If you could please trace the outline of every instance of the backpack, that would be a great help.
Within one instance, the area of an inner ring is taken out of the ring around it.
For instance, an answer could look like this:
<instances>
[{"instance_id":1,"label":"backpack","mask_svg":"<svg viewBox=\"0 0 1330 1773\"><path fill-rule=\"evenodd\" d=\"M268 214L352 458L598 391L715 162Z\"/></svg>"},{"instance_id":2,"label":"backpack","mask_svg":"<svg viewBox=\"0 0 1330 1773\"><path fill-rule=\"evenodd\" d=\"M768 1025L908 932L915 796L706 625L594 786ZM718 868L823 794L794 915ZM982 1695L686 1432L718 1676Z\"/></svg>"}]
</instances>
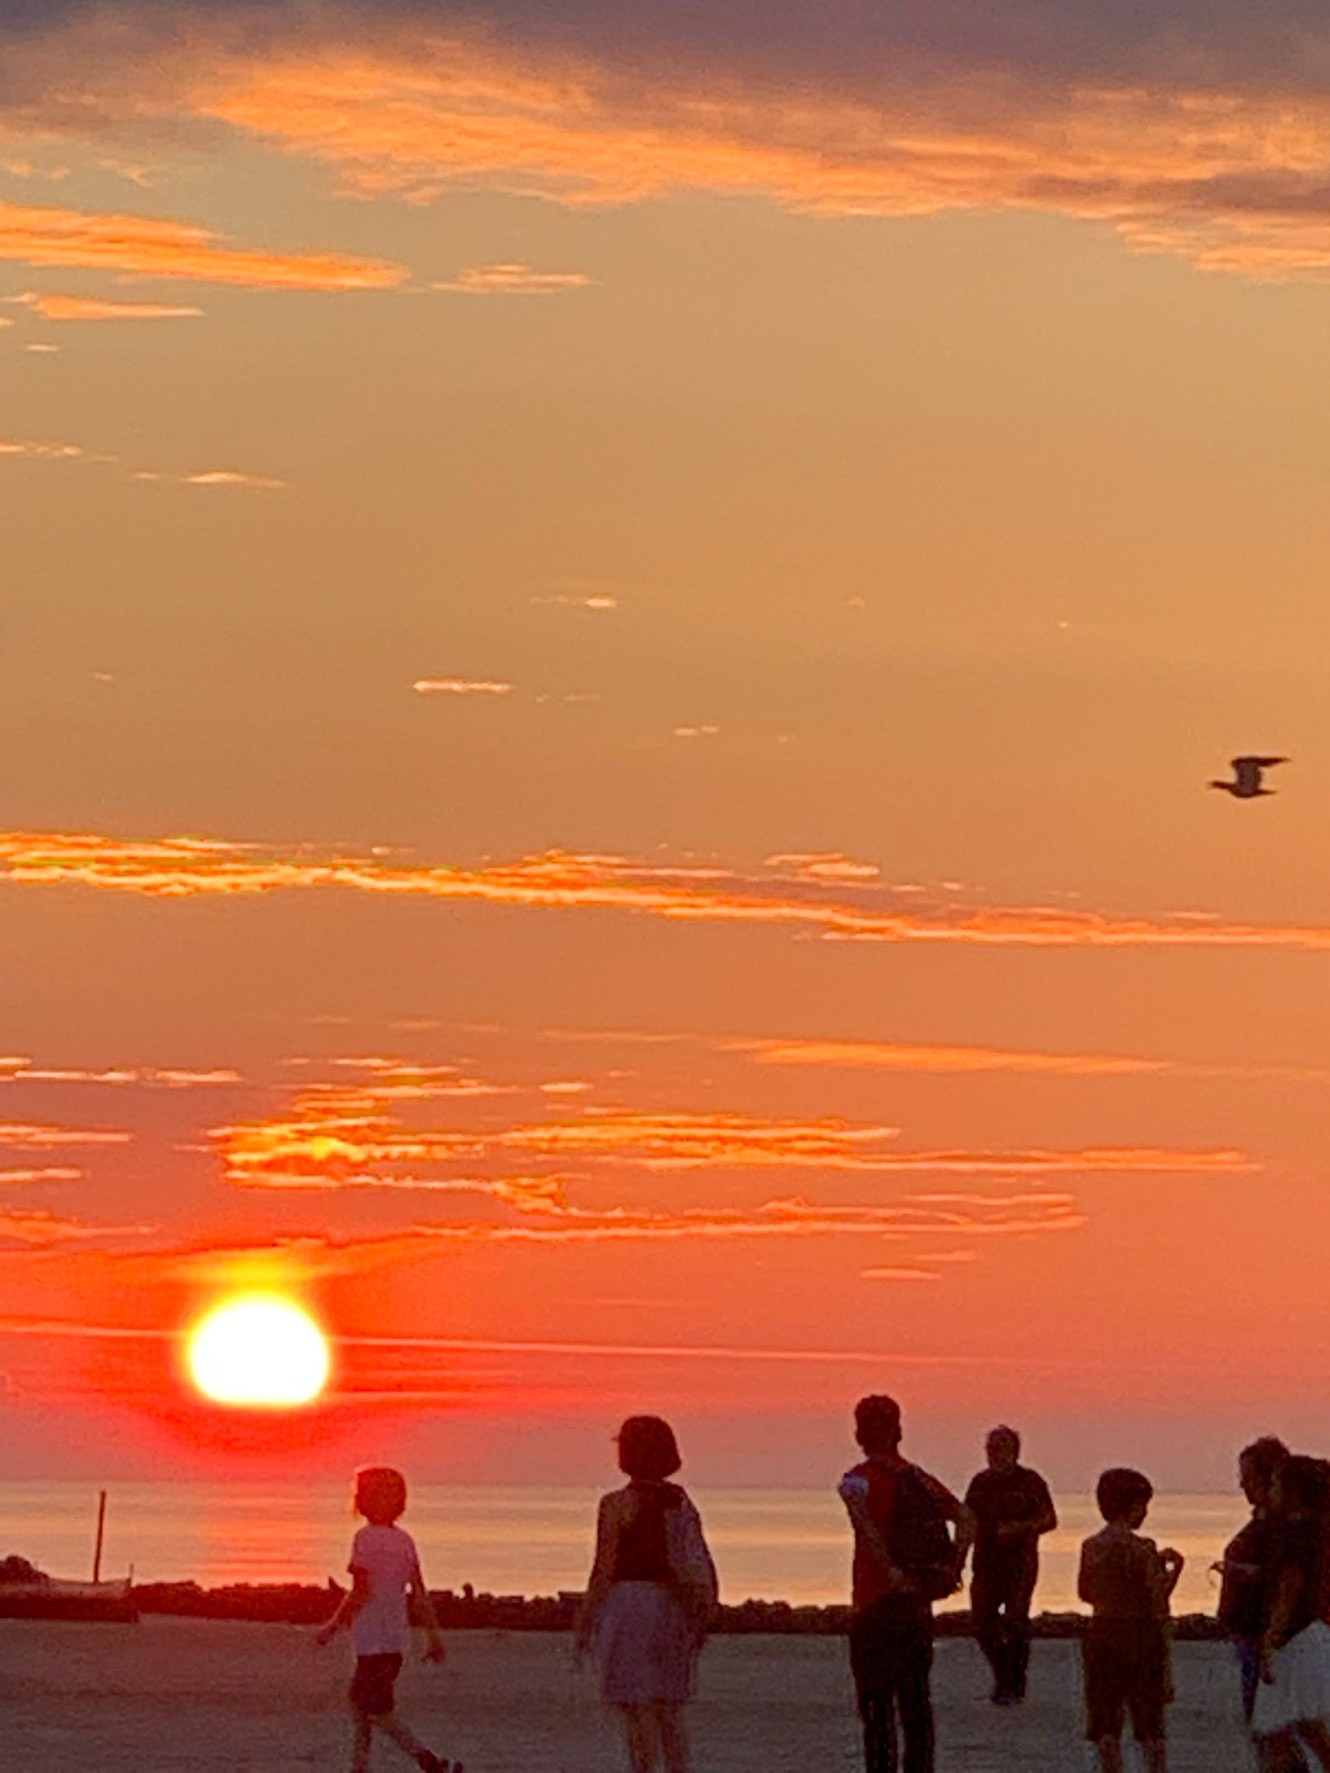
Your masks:
<instances>
[{"instance_id":1,"label":"backpack","mask_svg":"<svg viewBox=\"0 0 1330 1773\"><path fill-rule=\"evenodd\" d=\"M917 1582L922 1597L931 1602L944 1599L956 1590L956 1548L940 1504L916 1467L906 1465L895 1474L893 1501L887 1525L887 1544L893 1563Z\"/></svg>"}]
</instances>

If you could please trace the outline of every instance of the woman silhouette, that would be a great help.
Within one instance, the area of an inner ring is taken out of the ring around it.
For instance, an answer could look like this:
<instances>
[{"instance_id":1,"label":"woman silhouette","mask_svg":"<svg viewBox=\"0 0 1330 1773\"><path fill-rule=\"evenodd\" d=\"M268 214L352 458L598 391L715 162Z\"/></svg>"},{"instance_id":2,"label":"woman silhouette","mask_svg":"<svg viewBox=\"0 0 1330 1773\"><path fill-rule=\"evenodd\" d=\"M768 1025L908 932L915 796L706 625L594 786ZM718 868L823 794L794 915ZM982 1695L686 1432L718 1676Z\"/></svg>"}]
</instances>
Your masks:
<instances>
[{"instance_id":1,"label":"woman silhouette","mask_svg":"<svg viewBox=\"0 0 1330 1773\"><path fill-rule=\"evenodd\" d=\"M626 1420L617 1437L619 1466L630 1482L602 1498L598 1515L596 1554L578 1634L579 1650L593 1649L600 1665L603 1699L621 1712L632 1773L688 1773L690 1762L682 1707L693 1695L696 1662L717 1597L716 1574L695 1506L682 1488L670 1481L682 1463L671 1427L658 1417L640 1416Z\"/></svg>"}]
</instances>

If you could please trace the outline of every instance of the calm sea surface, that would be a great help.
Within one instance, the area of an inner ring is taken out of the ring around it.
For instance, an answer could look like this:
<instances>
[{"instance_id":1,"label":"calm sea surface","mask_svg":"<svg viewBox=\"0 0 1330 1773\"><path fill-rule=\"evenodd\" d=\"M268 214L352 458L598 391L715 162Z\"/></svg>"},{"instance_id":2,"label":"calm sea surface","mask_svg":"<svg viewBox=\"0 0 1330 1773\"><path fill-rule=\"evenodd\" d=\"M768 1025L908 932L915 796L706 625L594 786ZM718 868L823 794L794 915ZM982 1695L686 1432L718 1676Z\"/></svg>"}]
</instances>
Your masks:
<instances>
[{"instance_id":1,"label":"calm sea surface","mask_svg":"<svg viewBox=\"0 0 1330 1773\"><path fill-rule=\"evenodd\" d=\"M322 1581L343 1574L352 1527L346 1488L127 1482L111 1489L103 1575L119 1576L132 1567L138 1581L197 1580L207 1586L235 1582ZM431 1585L508 1594L547 1594L582 1588L591 1556L597 1490L413 1486L406 1524L417 1539ZM694 1491L720 1569L724 1599L777 1598L797 1603L829 1603L846 1599L850 1536L835 1491L719 1489ZM0 1483L0 1555L19 1552L55 1576L84 1578L91 1572L96 1490L82 1483ZM1240 1497L1180 1495L1157 1497L1146 1531L1185 1554L1187 1565L1174 1604L1174 1612L1213 1611L1217 1589L1208 1567L1246 1516ZM1058 1498L1062 1529L1045 1542L1038 1605L1051 1611L1073 1608L1077 1543L1100 1524L1089 1498Z\"/></svg>"}]
</instances>

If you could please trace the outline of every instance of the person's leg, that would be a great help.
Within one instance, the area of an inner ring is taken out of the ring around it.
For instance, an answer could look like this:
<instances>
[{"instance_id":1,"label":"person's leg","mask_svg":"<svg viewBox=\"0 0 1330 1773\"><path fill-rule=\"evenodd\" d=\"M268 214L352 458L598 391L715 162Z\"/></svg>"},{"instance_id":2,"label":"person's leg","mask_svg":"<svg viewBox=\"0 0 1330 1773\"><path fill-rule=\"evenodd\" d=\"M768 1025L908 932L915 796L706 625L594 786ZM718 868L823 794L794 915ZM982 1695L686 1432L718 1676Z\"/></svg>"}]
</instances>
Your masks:
<instances>
[{"instance_id":1,"label":"person's leg","mask_svg":"<svg viewBox=\"0 0 1330 1773\"><path fill-rule=\"evenodd\" d=\"M353 1713L353 1747L350 1768L352 1773L369 1773L372 1744L372 1720L362 1711L355 1709Z\"/></svg>"},{"instance_id":2,"label":"person's leg","mask_svg":"<svg viewBox=\"0 0 1330 1773\"><path fill-rule=\"evenodd\" d=\"M994 1682L992 1698L997 1701L1005 1690L1007 1677L1004 1657L1005 1637L1001 1611L1001 1595L998 1586L984 1575L977 1575L971 1585L971 1616L976 1639L992 1670Z\"/></svg>"},{"instance_id":3,"label":"person's leg","mask_svg":"<svg viewBox=\"0 0 1330 1773\"><path fill-rule=\"evenodd\" d=\"M639 1704L626 1704L619 1707L623 1725L631 1773L655 1773L658 1734L656 1720L650 1706Z\"/></svg>"},{"instance_id":4,"label":"person's leg","mask_svg":"<svg viewBox=\"0 0 1330 1773\"><path fill-rule=\"evenodd\" d=\"M1260 1671L1261 1649L1259 1640L1239 1637L1233 1640L1234 1653L1239 1667L1241 1697L1244 1719L1250 1724L1259 1683Z\"/></svg>"},{"instance_id":5,"label":"person's leg","mask_svg":"<svg viewBox=\"0 0 1330 1773\"><path fill-rule=\"evenodd\" d=\"M865 1610L852 1618L849 1644L851 1665L863 1735L865 1773L897 1773L894 1686L894 1654L890 1636L872 1610Z\"/></svg>"},{"instance_id":6,"label":"person's leg","mask_svg":"<svg viewBox=\"0 0 1330 1773\"><path fill-rule=\"evenodd\" d=\"M373 1718L373 1725L421 1766L432 1769L440 1761L415 1734L398 1714L394 1711Z\"/></svg>"},{"instance_id":7,"label":"person's leg","mask_svg":"<svg viewBox=\"0 0 1330 1773\"><path fill-rule=\"evenodd\" d=\"M1124 1773L1124 1762L1121 1738L1105 1737L1099 1739L1095 1744L1101 1773Z\"/></svg>"},{"instance_id":8,"label":"person's leg","mask_svg":"<svg viewBox=\"0 0 1330 1773\"><path fill-rule=\"evenodd\" d=\"M903 1743L902 1773L933 1773L935 1762L935 1731L931 1692L931 1673L933 1653L931 1633L926 1627L902 1637L898 1646L896 1692L899 1705Z\"/></svg>"},{"instance_id":9,"label":"person's leg","mask_svg":"<svg viewBox=\"0 0 1330 1773\"><path fill-rule=\"evenodd\" d=\"M1140 1745L1147 1773L1167 1773L1168 1760L1166 1739L1162 1738L1143 1742Z\"/></svg>"},{"instance_id":10,"label":"person's leg","mask_svg":"<svg viewBox=\"0 0 1330 1773\"><path fill-rule=\"evenodd\" d=\"M1037 1572L1032 1569L1016 1583L1008 1596L1005 1610L1006 1624L1010 1646L1010 1687L1013 1697L1024 1700L1027 1691L1030 1654L1030 1617Z\"/></svg>"},{"instance_id":11,"label":"person's leg","mask_svg":"<svg viewBox=\"0 0 1330 1773\"><path fill-rule=\"evenodd\" d=\"M691 1760L684 1708L681 1704L663 1703L656 1708L656 1724L664 1773L690 1773Z\"/></svg>"},{"instance_id":12,"label":"person's leg","mask_svg":"<svg viewBox=\"0 0 1330 1773\"><path fill-rule=\"evenodd\" d=\"M881 1689L860 1696L859 1707L863 1730L865 1773L897 1773L898 1763L896 1737L895 1708L890 1690Z\"/></svg>"}]
</instances>

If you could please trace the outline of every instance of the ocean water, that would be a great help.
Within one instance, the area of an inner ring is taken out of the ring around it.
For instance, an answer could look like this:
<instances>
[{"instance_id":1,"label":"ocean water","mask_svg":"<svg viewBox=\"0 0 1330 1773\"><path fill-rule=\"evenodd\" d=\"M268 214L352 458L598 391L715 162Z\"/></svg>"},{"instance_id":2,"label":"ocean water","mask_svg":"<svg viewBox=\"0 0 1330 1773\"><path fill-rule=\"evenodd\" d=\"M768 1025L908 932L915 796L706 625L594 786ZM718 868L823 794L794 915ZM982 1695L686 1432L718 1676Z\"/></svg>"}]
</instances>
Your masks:
<instances>
[{"instance_id":1,"label":"ocean water","mask_svg":"<svg viewBox=\"0 0 1330 1773\"><path fill-rule=\"evenodd\" d=\"M110 1491L102 1574L146 1581L196 1580L205 1585L341 1579L354 1526L346 1487L156 1482L119 1484ZM583 1587L592 1554L597 1490L569 1488L475 1488L414 1485L405 1522L417 1539L431 1585L510 1594L549 1594ZM850 1543L844 1511L833 1490L701 1489L694 1491L720 1572L723 1598L732 1603L751 1597L823 1604L846 1599ZM92 1571L96 1489L80 1482L0 1483L0 1556L16 1551L56 1576L86 1578ZM1174 1601L1174 1612L1213 1612L1218 1584L1209 1567L1246 1516L1240 1497L1167 1494L1156 1499L1145 1531L1182 1552L1188 1561ZM1044 1540L1038 1608L1074 1610L1078 1542L1100 1524L1091 1498L1059 1497L1060 1530Z\"/></svg>"}]
</instances>

